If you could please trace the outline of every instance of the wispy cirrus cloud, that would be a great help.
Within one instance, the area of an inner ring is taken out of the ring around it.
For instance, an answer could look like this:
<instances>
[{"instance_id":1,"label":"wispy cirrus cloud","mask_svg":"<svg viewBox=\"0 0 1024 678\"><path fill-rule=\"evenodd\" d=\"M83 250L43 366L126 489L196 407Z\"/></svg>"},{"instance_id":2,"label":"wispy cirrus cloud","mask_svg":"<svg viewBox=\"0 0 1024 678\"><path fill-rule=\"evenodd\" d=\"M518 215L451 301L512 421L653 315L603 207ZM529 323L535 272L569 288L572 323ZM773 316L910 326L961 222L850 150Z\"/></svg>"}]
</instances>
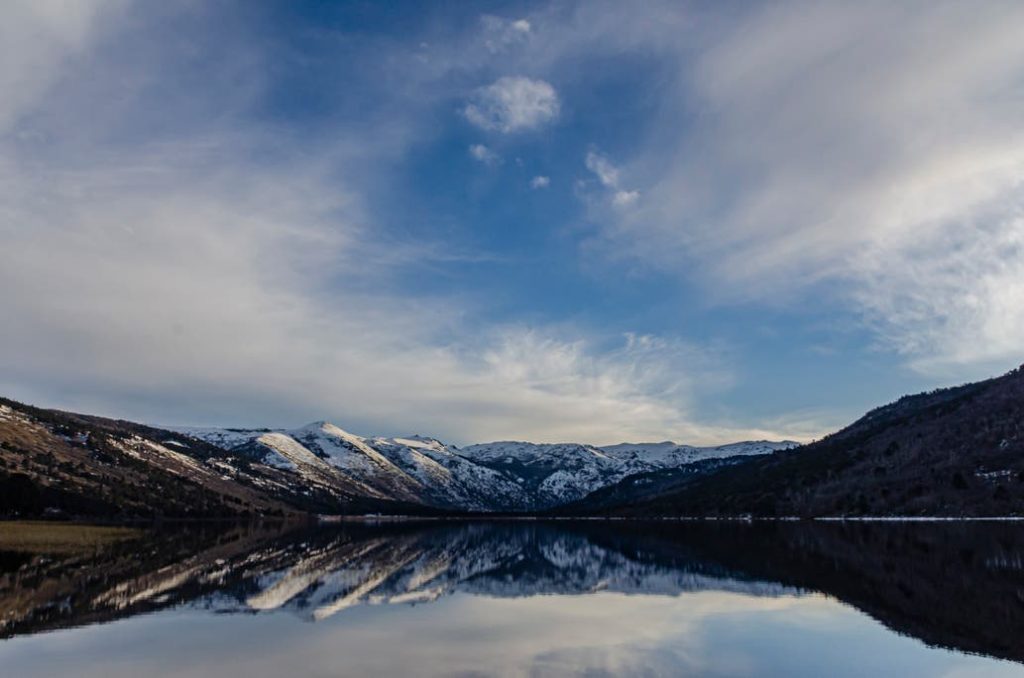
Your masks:
<instances>
[{"instance_id":1,"label":"wispy cirrus cloud","mask_svg":"<svg viewBox=\"0 0 1024 678\"><path fill-rule=\"evenodd\" d=\"M643 196L629 211L605 214L602 236L611 254L704 284L720 302L772 306L825 297L872 329L881 350L898 352L913 369L945 379L979 377L1024 361L1022 276L1020 187L1024 176L1021 89L1024 78L1024 44L1017 38L1024 12L1015 2L857 4L789 2L694 19L667 3L653 3L641 14L617 10L611 5L579 5L563 26L562 47L544 53L552 72L575 67L582 54L635 53L660 64L659 114L627 157L629 170ZM595 159L587 164L606 187L615 185L619 169Z\"/></svg>"},{"instance_id":2,"label":"wispy cirrus cloud","mask_svg":"<svg viewBox=\"0 0 1024 678\"><path fill-rule=\"evenodd\" d=\"M62 62L91 47L90 41L97 24L126 4L118 0L99 2L63 3L52 0L13 0L4 7L4 21L0 23L0 92L4 93L0 105L0 129L11 126L54 82L58 76Z\"/></svg>"}]
</instances>

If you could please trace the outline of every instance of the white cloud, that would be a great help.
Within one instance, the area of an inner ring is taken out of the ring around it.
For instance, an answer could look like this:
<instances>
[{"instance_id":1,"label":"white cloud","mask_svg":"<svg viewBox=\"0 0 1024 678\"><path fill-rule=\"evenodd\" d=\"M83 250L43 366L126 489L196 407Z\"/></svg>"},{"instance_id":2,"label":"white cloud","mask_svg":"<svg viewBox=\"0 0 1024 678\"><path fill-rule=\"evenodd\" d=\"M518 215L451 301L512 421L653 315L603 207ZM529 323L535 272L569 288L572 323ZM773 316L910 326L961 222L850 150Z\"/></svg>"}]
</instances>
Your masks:
<instances>
[{"instance_id":1,"label":"white cloud","mask_svg":"<svg viewBox=\"0 0 1024 678\"><path fill-rule=\"evenodd\" d=\"M661 436L689 440L718 440L763 437L764 431L694 423L690 410L694 389L726 389L733 379L715 354L680 341L645 335L628 335L615 347L601 350L584 340L566 341L534 329L507 329L483 354L489 389L497 387L517 396L514 409L475 416L497 416L493 422L479 421L497 431L500 438L514 437L523 427L544 429L537 439L560 441L583 438L598 443L621 439L651 439L655 431L666 432ZM581 418L590 420L581 433Z\"/></svg>"},{"instance_id":2,"label":"white cloud","mask_svg":"<svg viewBox=\"0 0 1024 678\"><path fill-rule=\"evenodd\" d=\"M484 44L489 52L498 53L516 45L524 43L531 33L532 27L530 21L526 19L513 20L491 15L483 15L481 20L484 36Z\"/></svg>"},{"instance_id":3,"label":"white cloud","mask_svg":"<svg viewBox=\"0 0 1024 678\"><path fill-rule=\"evenodd\" d=\"M53 83L58 74L61 62L72 58L87 46L96 26L106 15L115 11L125 4L119 0L97 1L90 0L68 3L57 0L11 0L3 5L0 26L0 129L15 122L18 115L24 113Z\"/></svg>"},{"instance_id":4,"label":"white cloud","mask_svg":"<svg viewBox=\"0 0 1024 678\"><path fill-rule=\"evenodd\" d=\"M641 197L638 190L620 190L620 171L607 157L591 149L585 157L585 165L598 179L601 184L612 192L612 204L617 207L624 208L633 204Z\"/></svg>"},{"instance_id":5,"label":"white cloud","mask_svg":"<svg viewBox=\"0 0 1024 678\"><path fill-rule=\"evenodd\" d=\"M635 190L628 191L617 191L613 196L613 204L622 207L628 206L636 202L639 197L639 192Z\"/></svg>"},{"instance_id":6,"label":"white cloud","mask_svg":"<svg viewBox=\"0 0 1024 678\"><path fill-rule=\"evenodd\" d=\"M463 111L467 119L473 124L483 129L508 133L538 128L557 118L560 108L559 100L555 90L548 82L522 77L512 77L506 76L485 87L479 88L475 93L471 102L466 105Z\"/></svg>"},{"instance_id":7,"label":"white cloud","mask_svg":"<svg viewBox=\"0 0 1024 678\"><path fill-rule=\"evenodd\" d=\"M29 179L3 192L4 204L16 206L0 227L5 246L0 253L0 287L20 291L0 299L5 325L0 338L0 363L5 389L25 378L46 396L45 403L167 423L290 425L325 416L364 433L426 432L461 442L513 437L552 441L582 439L593 442L669 437L716 442L758 434L739 429L693 425L689 407L692 391L715 377L712 360L693 347L648 337L631 338L611 349L547 328L468 328L461 317L472 308L389 293L384 271L366 264L351 197L338 194L338 186L295 165L269 171L229 163L198 172L190 150L169 156L122 155L111 165L94 164L80 173ZM327 283L341 274L370 285L373 291Z\"/></svg>"},{"instance_id":8,"label":"white cloud","mask_svg":"<svg viewBox=\"0 0 1024 678\"><path fill-rule=\"evenodd\" d=\"M483 144L474 144L469 147L469 154L475 159L487 165L494 165L500 163L501 159L498 154Z\"/></svg>"},{"instance_id":9,"label":"white cloud","mask_svg":"<svg viewBox=\"0 0 1024 678\"><path fill-rule=\"evenodd\" d=\"M905 354L913 367L923 372L958 377L958 366L975 365L994 373L1021 359L1024 334L1024 209L1017 199L1009 196L1009 212L967 216L967 222L921 241L892 250L864 252L857 263L858 283L852 295L882 340L883 345Z\"/></svg>"},{"instance_id":10,"label":"white cloud","mask_svg":"<svg viewBox=\"0 0 1024 678\"><path fill-rule=\"evenodd\" d=\"M531 188L536 189L546 188L550 185L550 181L549 177L541 175L537 175L531 179L530 184Z\"/></svg>"},{"instance_id":11,"label":"white cloud","mask_svg":"<svg viewBox=\"0 0 1024 678\"><path fill-rule=\"evenodd\" d=\"M589 151L585 158L585 164L588 169L597 176L602 185L609 188L614 188L618 187L619 177L618 169L604 156L594 151Z\"/></svg>"}]
</instances>

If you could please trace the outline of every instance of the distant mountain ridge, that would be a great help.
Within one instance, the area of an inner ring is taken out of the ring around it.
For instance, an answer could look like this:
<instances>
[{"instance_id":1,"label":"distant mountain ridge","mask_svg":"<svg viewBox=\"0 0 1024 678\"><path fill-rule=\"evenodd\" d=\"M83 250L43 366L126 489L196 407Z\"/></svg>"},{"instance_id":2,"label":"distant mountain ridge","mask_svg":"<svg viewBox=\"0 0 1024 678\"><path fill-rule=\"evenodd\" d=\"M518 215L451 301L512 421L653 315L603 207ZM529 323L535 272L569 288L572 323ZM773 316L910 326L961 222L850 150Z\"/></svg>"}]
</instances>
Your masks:
<instances>
[{"instance_id":1,"label":"distant mountain ridge","mask_svg":"<svg viewBox=\"0 0 1024 678\"><path fill-rule=\"evenodd\" d=\"M126 518L378 513L418 514L544 511L582 498L592 492L636 474L670 470L693 464L696 460L732 455L753 456L791 447L796 443L744 443L716 448L671 445L657 454L649 453L645 444L601 448L578 444L490 443L459 448L428 437L361 437L323 420L297 429L165 428L39 408L0 398L0 515L38 515L46 513Z\"/></svg>"},{"instance_id":2,"label":"distant mountain ridge","mask_svg":"<svg viewBox=\"0 0 1024 678\"><path fill-rule=\"evenodd\" d=\"M331 467L367 489L368 495L466 511L509 511L542 510L580 499L590 493L634 474L678 468L708 458L767 454L798 445L791 441L774 442L760 441L705 448L668 443L616 445L604 448L578 443L535 443L507 441L472 445L461 448L419 435L391 438L358 436L322 420L297 429L250 429L180 428L174 430L268 465L302 474L319 467ZM647 449L652 446L663 446L656 454Z\"/></svg>"}]
</instances>

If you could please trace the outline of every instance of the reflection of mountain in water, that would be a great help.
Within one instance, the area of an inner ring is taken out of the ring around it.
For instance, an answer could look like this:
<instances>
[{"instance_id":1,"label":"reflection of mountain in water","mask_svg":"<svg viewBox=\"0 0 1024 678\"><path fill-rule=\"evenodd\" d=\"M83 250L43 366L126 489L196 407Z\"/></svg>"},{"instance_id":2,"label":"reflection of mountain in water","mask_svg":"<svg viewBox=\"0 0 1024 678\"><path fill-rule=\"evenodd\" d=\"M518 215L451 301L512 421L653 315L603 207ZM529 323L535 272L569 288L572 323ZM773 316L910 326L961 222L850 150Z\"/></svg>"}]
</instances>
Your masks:
<instances>
[{"instance_id":1,"label":"reflection of mountain in water","mask_svg":"<svg viewBox=\"0 0 1024 678\"><path fill-rule=\"evenodd\" d=\"M439 523L290 529L194 527L186 531L152 532L136 541L113 544L87 556L0 553L0 636L6 637L54 628L99 622L181 604L226 612L263 613L280 609L318 622L359 604L421 604L455 592L501 597L547 594L578 595L599 591L669 595L712 589L759 596L821 591L858 607L898 631L934 644L1024 661L1020 640L1024 627L1024 536L1013 526L987 524L911 525L850 524L566 523L525 522Z\"/></svg>"},{"instance_id":2,"label":"reflection of mountain in water","mask_svg":"<svg viewBox=\"0 0 1024 678\"><path fill-rule=\"evenodd\" d=\"M740 573L699 561L676 564L647 559L596 543L585 534L545 524L492 523L436 526L425 529L397 529L384 534L372 531L363 536L352 530L332 535L330 542L304 553L289 569L260 578L261 592L244 599L250 609L287 608L319 621L357 603L403 603L429 601L454 592L504 597L556 594L574 595L600 591L672 595L691 590L724 589L759 595L772 595L787 592L781 585L747 579Z\"/></svg>"}]
</instances>

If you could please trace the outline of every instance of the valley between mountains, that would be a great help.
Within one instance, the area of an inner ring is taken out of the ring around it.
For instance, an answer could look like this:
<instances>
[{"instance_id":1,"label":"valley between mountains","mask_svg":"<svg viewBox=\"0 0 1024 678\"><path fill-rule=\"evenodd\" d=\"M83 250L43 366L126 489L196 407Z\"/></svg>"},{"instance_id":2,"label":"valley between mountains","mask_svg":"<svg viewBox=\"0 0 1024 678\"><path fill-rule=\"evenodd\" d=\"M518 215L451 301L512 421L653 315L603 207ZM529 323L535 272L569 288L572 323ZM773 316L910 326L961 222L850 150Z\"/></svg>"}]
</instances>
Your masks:
<instances>
[{"instance_id":1,"label":"valley between mountains","mask_svg":"<svg viewBox=\"0 0 1024 678\"><path fill-rule=\"evenodd\" d=\"M1018 369L995 379L903 398L871 412L844 429L806 446L790 441L749 441L714 447L697 447L670 442L605 446L500 442L457 447L429 437L361 437L325 421L295 429L165 428L40 408L0 398L0 515L98 517L112 519L385 514L420 515L500 513L561 515L658 516L1024 516L1024 372Z\"/></svg>"}]
</instances>

